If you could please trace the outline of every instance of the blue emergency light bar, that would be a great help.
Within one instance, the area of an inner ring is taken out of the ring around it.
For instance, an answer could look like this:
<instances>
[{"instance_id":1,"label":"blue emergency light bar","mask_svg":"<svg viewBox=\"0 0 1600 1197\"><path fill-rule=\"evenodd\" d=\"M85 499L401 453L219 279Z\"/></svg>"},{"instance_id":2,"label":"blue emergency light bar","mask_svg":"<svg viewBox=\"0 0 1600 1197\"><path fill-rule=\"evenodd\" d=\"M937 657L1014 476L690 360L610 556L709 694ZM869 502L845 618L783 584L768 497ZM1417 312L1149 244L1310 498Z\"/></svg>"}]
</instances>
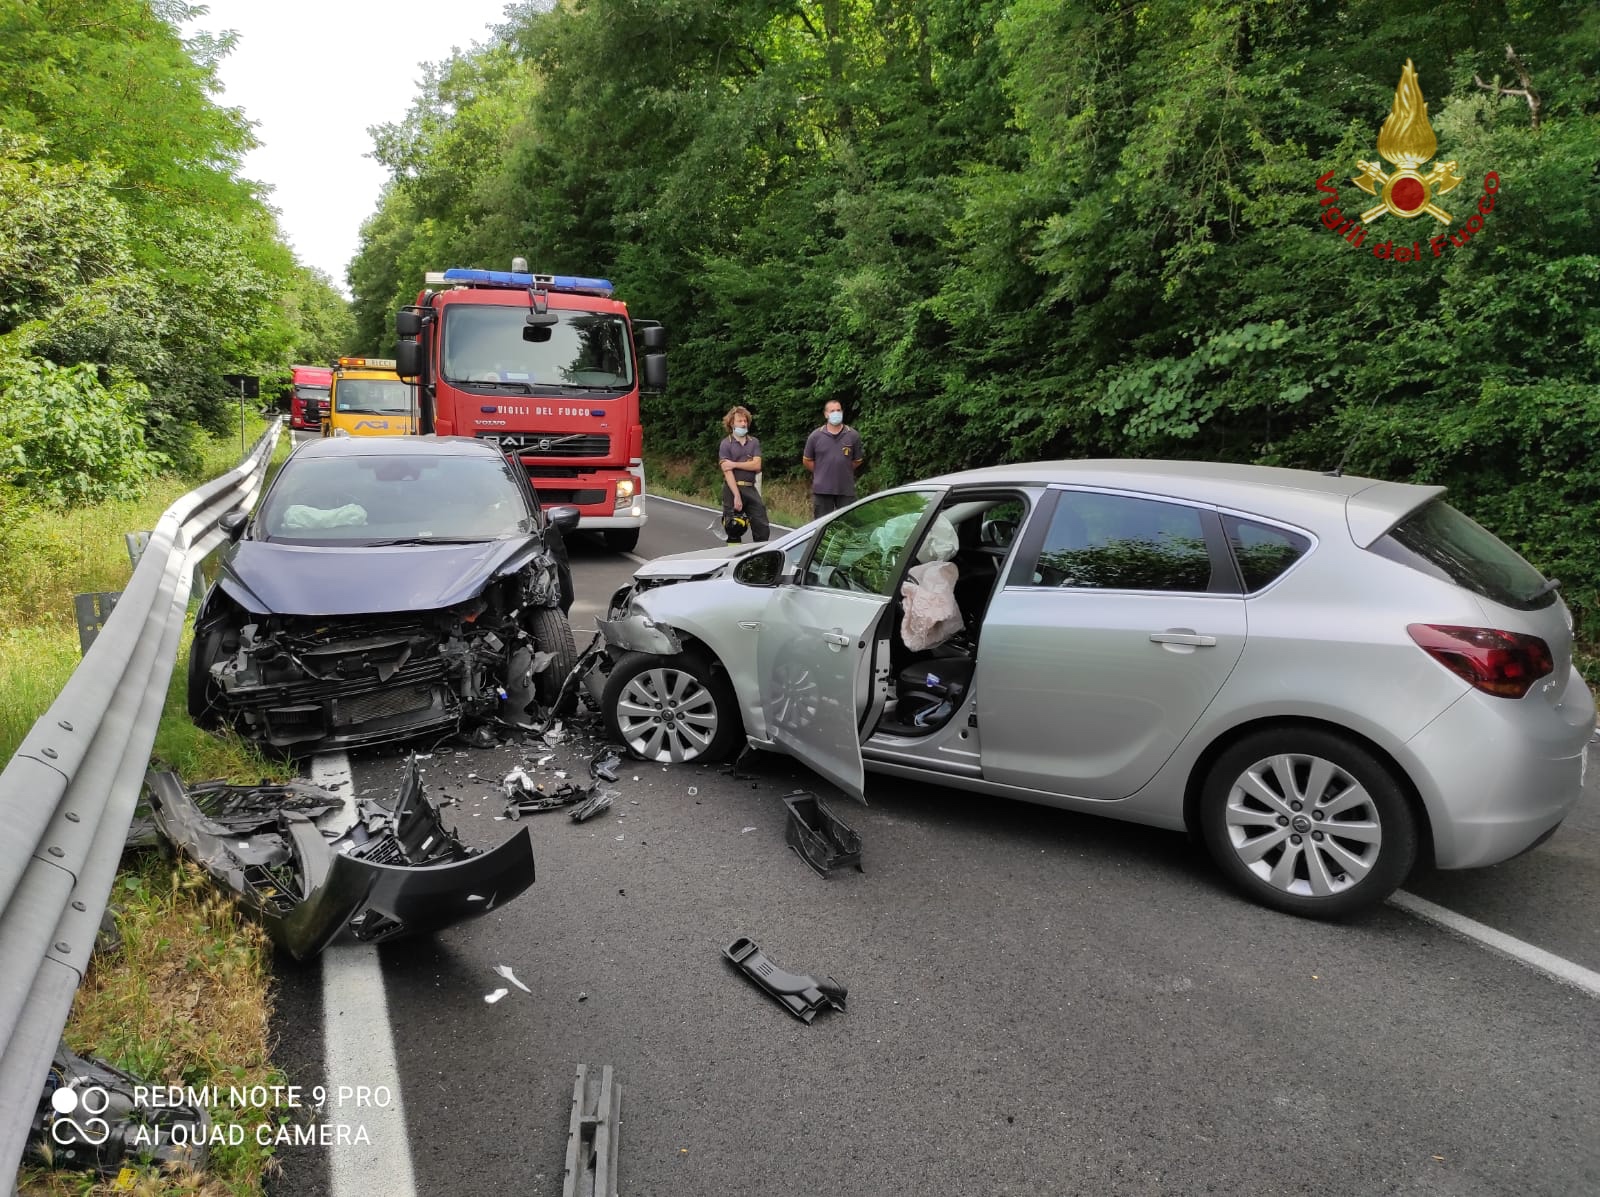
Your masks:
<instances>
[{"instance_id":1,"label":"blue emergency light bar","mask_svg":"<svg viewBox=\"0 0 1600 1197\"><path fill-rule=\"evenodd\" d=\"M535 287L543 290L594 295L610 298L615 290L609 280L576 276L561 276L478 269L454 268L445 271L442 278L447 282L474 283L481 285L522 288Z\"/></svg>"}]
</instances>

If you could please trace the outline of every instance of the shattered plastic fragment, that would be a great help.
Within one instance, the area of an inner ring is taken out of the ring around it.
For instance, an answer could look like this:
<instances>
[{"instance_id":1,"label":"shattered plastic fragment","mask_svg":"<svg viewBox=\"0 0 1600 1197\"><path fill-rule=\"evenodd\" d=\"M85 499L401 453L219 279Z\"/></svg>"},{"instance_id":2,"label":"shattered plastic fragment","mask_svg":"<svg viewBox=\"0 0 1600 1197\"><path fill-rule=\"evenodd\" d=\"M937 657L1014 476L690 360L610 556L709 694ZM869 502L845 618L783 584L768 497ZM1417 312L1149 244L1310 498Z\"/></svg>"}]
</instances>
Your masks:
<instances>
[{"instance_id":1,"label":"shattered plastic fragment","mask_svg":"<svg viewBox=\"0 0 1600 1197\"><path fill-rule=\"evenodd\" d=\"M489 1004L493 1004L498 1002L508 994L509 990L505 988L498 988L484 996L484 1001Z\"/></svg>"},{"instance_id":2,"label":"shattered plastic fragment","mask_svg":"<svg viewBox=\"0 0 1600 1197\"><path fill-rule=\"evenodd\" d=\"M862 871L861 857L862 841L860 835L836 816L820 798L808 792L798 790L784 799L788 812L785 840L807 864L820 876L827 877L830 868L850 864Z\"/></svg>"},{"instance_id":3,"label":"shattered plastic fragment","mask_svg":"<svg viewBox=\"0 0 1600 1197\"><path fill-rule=\"evenodd\" d=\"M531 990L517 978L512 968L507 965L502 964L495 967L493 971L523 991L531 994Z\"/></svg>"},{"instance_id":4,"label":"shattered plastic fragment","mask_svg":"<svg viewBox=\"0 0 1600 1197\"><path fill-rule=\"evenodd\" d=\"M608 745L593 756L588 764L592 777L609 782L616 782L618 778L617 772L620 767L623 756L626 750L613 745Z\"/></svg>"},{"instance_id":5,"label":"shattered plastic fragment","mask_svg":"<svg viewBox=\"0 0 1600 1197\"><path fill-rule=\"evenodd\" d=\"M581 805L576 807L571 813L572 821L581 823L611 807L616 797L619 796L617 791L608 790L596 793Z\"/></svg>"},{"instance_id":6,"label":"shattered plastic fragment","mask_svg":"<svg viewBox=\"0 0 1600 1197\"><path fill-rule=\"evenodd\" d=\"M831 978L818 979L811 976L788 973L774 965L749 937L740 937L723 950L725 958L797 1018L810 1025L819 1010L828 1005L842 1012L846 1007L847 988Z\"/></svg>"},{"instance_id":7,"label":"shattered plastic fragment","mask_svg":"<svg viewBox=\"0 0 1600 1197\"><path fill-rule=\"evenodd\" d=\"M688 789L688 795L692 797L696 796L698 793L698 788L694 786L690 786Z\"/></svg>"},{"instance_id":8,"label":"shattered plastic fragment","mask_svg":"<svg viewBox=\"0 0 1600 1197\"><path fill-rule=\"evenodd\" d=\"M758 827L752 826L747 826L742 829L741 834L745 834L756 831Z\"/></svg>"}]
</instances>

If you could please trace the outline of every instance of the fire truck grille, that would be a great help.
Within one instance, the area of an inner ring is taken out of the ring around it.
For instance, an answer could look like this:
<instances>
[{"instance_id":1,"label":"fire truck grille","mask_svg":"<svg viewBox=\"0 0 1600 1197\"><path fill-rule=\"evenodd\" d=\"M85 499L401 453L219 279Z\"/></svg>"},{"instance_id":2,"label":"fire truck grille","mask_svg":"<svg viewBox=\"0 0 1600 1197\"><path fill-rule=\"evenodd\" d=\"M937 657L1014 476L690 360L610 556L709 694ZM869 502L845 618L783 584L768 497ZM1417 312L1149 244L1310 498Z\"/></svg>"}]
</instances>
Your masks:
<instances>
[{"instance_id":1,"label":"fire truck grille","mask_svg":"<svg viewBox=\"0 0 1600 1197\"><path fill-rule=\"evenodd\" d=\"M502 433L479 432L480 437L494 437L506 451L514 450L522 457L581 458L589 457L603 458L610 454L610 436L603 434L576 434L556 432Z\"/></svg>"}]
</instances>

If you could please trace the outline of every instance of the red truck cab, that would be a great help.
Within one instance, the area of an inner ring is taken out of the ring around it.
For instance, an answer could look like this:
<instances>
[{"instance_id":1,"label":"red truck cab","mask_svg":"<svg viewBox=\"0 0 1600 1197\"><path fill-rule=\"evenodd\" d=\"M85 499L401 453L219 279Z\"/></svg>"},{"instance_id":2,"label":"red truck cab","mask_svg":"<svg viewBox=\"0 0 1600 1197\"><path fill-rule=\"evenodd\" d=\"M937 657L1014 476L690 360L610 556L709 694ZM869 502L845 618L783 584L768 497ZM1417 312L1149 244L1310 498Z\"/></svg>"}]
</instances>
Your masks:
<instances>
[{"instance_id":1,"label":"red truck cab","mask_svg":"<svg viewBox=\"0 0 1600 1197\"><path fill-rule=\"evenodd\" d=\"M665 389L665 330L652 322L634 322L605 279L529 274L519 258L511 272L460 269L428 274L416 304L397 313L397 360L400 378L418 385L420 432L493 439L522 462L543 505L577 507L580 528L598 531L614 551L632 551L645 521L640 393ZM646 352L637 351L635 330Z\"/></svg>"},{"instance_id":2,"label":"red truck cab","mask_svg":"<svg viewBox=\"0 0 1600 1197\"><path fill-rule=\"evenodd\" d=\"M332 368L296 365L291 367L290 400L290 428L299 431L320 431L323 421L329 412L332 381Z\"/></svg>"}]
</instances>

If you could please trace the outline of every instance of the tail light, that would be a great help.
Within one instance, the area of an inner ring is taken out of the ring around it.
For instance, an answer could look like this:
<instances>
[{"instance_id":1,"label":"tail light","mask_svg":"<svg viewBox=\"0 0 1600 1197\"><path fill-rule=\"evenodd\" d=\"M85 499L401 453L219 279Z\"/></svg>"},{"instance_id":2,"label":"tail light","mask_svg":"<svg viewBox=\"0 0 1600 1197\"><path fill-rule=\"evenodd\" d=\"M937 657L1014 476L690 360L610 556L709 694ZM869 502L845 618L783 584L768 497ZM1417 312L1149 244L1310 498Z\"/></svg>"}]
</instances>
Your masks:
<instances>
[{"instance_id":1,"label":"tail light","mask_svg":"<svg viewBox=\"0 0 1600 1197\"><path fill-rule=\"evenodd\" d=\"M1537 680L1554 672L1553 658L1546 641L1535 636L1489 628L1416 623L1406 628L1413 641L1438 662L1484 693L1507 698L1522 698Z\"/></svg>"}]
</instances>

